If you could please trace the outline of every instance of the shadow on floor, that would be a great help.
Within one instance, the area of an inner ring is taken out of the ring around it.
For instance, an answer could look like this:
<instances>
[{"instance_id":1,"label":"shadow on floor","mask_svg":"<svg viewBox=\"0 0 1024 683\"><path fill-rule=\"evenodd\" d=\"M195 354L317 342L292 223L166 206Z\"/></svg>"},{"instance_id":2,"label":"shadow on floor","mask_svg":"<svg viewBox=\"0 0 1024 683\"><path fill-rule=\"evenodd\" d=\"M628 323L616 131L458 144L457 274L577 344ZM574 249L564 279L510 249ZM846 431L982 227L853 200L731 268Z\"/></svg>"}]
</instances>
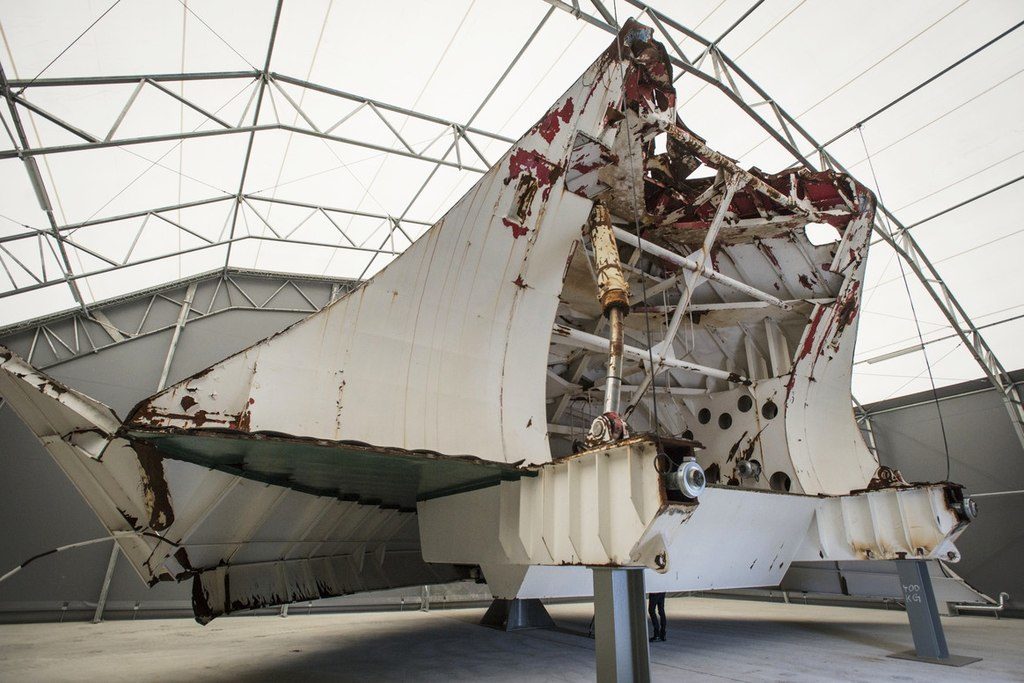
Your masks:
<instances>
[{"instance_id":1,"label":"shadow on floor","mask_svg":"<svg viewBox=\"0 0 1024 683\"><path fill-rule=\"evenodd\" d=\"M594 675L594 640L587 637L589 615L557 616L558 628L551 630L528 630L506 633L477 625L480 615L473 612L431 612L431 619L389 621L362 632L350 624L342 633L307 635L293 648L274 635L268 645L280 655L254 669L236 670L232 674L265 681L297 676L341 680L592 680ZM735 670L720 654L733 652L737 662L769 658L778 665L793 656L814 656L808 646L842 647L838 641L857 645L861 659L883 661L888 654L909 647L909 628L894 625L855 621L834 624L811 620L747 620L728 618L678 617L669 619L668 642L651 645L652 665L703 677L728 678L722 672ZM458 662L458 670L453 670L452 662Z\"/></svg>"}]
</instances>

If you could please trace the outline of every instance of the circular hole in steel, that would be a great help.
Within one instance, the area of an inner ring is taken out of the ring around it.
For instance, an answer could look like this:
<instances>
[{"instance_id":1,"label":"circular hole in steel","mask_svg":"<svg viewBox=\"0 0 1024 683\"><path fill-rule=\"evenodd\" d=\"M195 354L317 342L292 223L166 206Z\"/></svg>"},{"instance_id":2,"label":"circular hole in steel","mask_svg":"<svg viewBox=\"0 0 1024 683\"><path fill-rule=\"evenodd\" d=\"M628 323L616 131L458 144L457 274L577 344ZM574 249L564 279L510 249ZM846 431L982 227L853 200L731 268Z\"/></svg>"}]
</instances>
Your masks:
<instances>
[{"instance_id":1,"label":"circular hole in steel","mask_svg":"<svg viewBox=\"0 0 1024 683\"><path fill-rule=\"evenodd\" d=\"M769 400L762 406L761 413L763 417L767 419L771 419L775 418L778 414L778 407L773 401Z\"/></svg>"},{"instance_id":2,"label":"circular hole in steel","mask_svg":"<svg viewBox=\"0 0 1024 683\"><path fill-rule=\"evenodd\" d=\"M687 429L681 434L681 438L684 439L688 440L692 440L694 439L694 435L692 431Z\"/></svg>"},{"instance_id":3,"label":"circular hole in steel","mask_svg":"<svg viewBox=\"0 0 1024 683\"><path fill-rule=\"evenodd\" d=\"M732 425L733 420L729 413L724 413L719 416L718 423L722 430L729 429Z\"/></svg>"},{"instance_id":4,"label":"circular hole in steel","mask_svg":"<svg viewBox=\"0 0 1024 683\"><path fill-rule=\"evenodd\" d=\"M748 395L743 395L739 397L737 404L738 411L745 413L750 411L753 406L753 399Z\"/></svg>"},{"instance_id":5,"label":"circular hole in steel","mask_svg":"<svg viewBox=\"0 0 1024 683\"><path fill-rule=\"evenodd\" d=\"M781 471L777 471L769 478L769 485L772 490L777 491L783 491L788 492L791 488L791 479L787 474Z\"/></svg>"},{"instance_id":6,"label":"circular hole in steel","mask_svg":"<svg viewBox=\"0 0 1024 683\"><path fill-rule=\"evenodd\" d=\"M698 413L698 421L702 424L708 424L711 419L711 411L706 408L702 408Z\"/></svg>"}]
</instances>

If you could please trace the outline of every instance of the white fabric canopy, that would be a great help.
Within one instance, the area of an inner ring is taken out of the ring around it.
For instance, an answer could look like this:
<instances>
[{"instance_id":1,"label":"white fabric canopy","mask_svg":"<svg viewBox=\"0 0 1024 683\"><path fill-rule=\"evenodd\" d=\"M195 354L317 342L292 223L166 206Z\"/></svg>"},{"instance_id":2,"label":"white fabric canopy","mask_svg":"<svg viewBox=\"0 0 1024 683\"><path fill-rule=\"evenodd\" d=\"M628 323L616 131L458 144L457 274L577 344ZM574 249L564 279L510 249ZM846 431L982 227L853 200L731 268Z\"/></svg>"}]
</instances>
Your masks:
<instances>
[{"instance_id":1,"label":"white fabric canopy","mask_svg":"<svg viewBox=\"0 0 1024 683\"><path fill-rule=\"evenodd\" d=\"M277 3L271 0L228 3L211 0L135 0L35 3L0 2L3 64L30 148L88 147L34 156L70 266L85 304L206 271L234 267L348 277L370 277L418 237L476 181L484 169L536 120L612 40L608 32L544 1L446 0L432 3L285 1L274 31ZM873 0L852 5L794 0L705 0L651 5L711 40L729 31L717 46L816 138L827 141L1022 21L1020 5L992 0L896 3ZM1023 30L1014 30L827 148L907 226L1024 175ZM1023 321L999 322L1024 313L1016 278L1023 240L1014 209L1024 204L1024 183L1015 183L911 229L973 321L1007 369L1024 366ZM915 312L938 386L980 376L978 365L941 314L915 277L884 243L878 243L869 261L853 393L862 403L930 388L921 351L878 357L919 345ZM75 306L52 225L32 188L30 168L13 153L0 160L0 326ZM795 159L722 92L690 74L677 79L681 115L688 126L744 165L779 171ZM4 104L0 152L22 148L15 122ZM614 17L653 22L631 3L606 0L600 5ZM52 85L52 79L135 75L118 83ZM672 41L694 62L704 47L667 26ZM235 76L183 81L158 74L238 72ZM601 20L598 6L579 0L580 11ZM74 228L76 224L129 214L121 220ZM757 113L775 124L771 105L760 104ZM161 136L143 144L98 144ZM268 84L255 77L266 67L271 41ZM160 212L155 209L210 200L200 205ZM745 86L737 85L750 104L759 101ZM816 164L812 148L797 144Z\"/></svg>"}]
</instances>

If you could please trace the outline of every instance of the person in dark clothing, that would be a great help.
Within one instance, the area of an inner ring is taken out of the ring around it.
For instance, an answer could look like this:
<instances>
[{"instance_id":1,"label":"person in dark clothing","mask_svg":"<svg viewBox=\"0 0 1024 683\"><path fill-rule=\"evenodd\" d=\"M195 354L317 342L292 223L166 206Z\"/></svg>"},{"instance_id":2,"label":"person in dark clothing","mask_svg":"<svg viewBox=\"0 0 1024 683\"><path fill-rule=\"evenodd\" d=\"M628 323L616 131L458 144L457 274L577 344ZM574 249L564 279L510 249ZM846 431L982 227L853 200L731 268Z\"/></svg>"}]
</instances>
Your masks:
<instances>
[{"instance_id":1,"label":"person in dark clothing","mask_svg":"<svg viewBox=\"0 0 1024 683\"><path fill-rule=\"evenodd\" d=\"M648 610L653 629L653 634L650 638L651 642L659 641L666 642L666 626L665 599L666 595L663 591L658 593L650 593L648 601Z\"/></svg>"}]
</instances>

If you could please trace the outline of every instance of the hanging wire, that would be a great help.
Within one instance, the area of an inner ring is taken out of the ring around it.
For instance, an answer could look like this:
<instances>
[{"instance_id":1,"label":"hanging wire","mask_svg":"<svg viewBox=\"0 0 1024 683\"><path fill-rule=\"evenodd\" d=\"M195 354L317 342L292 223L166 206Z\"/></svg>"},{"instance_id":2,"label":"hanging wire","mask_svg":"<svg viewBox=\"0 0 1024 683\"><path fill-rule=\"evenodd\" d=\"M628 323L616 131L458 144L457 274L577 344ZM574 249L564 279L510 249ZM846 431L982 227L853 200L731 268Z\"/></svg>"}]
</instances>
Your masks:
<instances>
[{"instance_id":1,"label":"hanging wire","mask_svg":"<svg viewBox=\"0 0 1024 683\"><path fill-rule=\"evenodd\" d=\"M69 50L121 2L121 0L116 0L109 7L92 22L52 59L31 79L29 83L21 87L17 94L20 95L38 79Z\"/></svg>"},{"instance_id":2,"label":"hanging wire","mask_svg":"<svg viewBox=\"0 0 1024 683\"><path fill-rule=\"evenodd\" d=\"M182 6L184 11L191 15L237 56L244 62L249 65L254 72L261 70L250 61L237 49L230 43L208 23L191 8L187 4L187 0L177 0Z\"/></svg>"},{"instance_id":3,"label":"hanging wire","mask_svg":"<svg viewBox=\"0 0 1024 683\"><path fill-rule=\"evenodd\" d=\"M652 379L644 393L651 391L652 411L654 434L660 448L660 422L658 414L658 400L655 388L656 368L654 361L652 336L650 324L650 315L644 313L645 333ZM635 179L631 169L630 176L631 199L635 234L639 245L640 235L640 223ZM627 139L627 152L630 162L630 168L633 168L634 153L628 115L626 115L623 122L626 127ZM623 64L622 40L616 35L616 43L621 81L625 83L625 68ZM642 269L638 269L640 273L641 293L645 302L647 299L646 279ZM617 28L621 29L618 17L617 0L613 4L614 17ZM631 397L631 405L637 405L644 395Z\"/></svg>"},{"instance_id":4,"label":"hanging wire","mask_svg":"<svg viewBox=\"0 0 1024 683\"><path fill-rule=\"evenodd\" d=\"M931 387L935 407L939 422L946 462L945 481L950 480L951 460L947 436L939 398L932 369L912 294L909 285L902 259L896 258L899 268L910 307ZM862 128L858 126L858 131L877 193L879 202L884 205L881 190L871 154L868 150ZM890 234L892 233L891 227L886 219L886 227Z\"/></svg>"}]
</instances>

